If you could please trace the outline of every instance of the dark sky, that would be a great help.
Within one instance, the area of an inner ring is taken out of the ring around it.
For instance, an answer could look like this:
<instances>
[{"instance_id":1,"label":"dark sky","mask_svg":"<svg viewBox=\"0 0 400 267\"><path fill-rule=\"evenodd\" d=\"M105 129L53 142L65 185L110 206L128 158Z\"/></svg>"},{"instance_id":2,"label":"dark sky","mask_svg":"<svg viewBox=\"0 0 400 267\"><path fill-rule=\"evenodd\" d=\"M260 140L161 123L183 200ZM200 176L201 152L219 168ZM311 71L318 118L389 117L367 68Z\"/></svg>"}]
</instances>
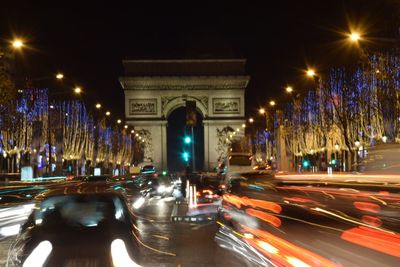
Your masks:
<instances>
[{"instance_id":1,"label":"dark sky","mask_svg":"<svg viewBox=\"0 0 400 267\"><path fill-rule=\"evenodd\" d=\"M23 8L13 9L1 8L0 13L0 32L3 43L14 35L21 36L27 41L30 48L25 50L23 56L23 72L29 73L31 77L44 77L61 70L69 79L64 83L81 85L86 93L86 100L101 102L115 114L123 115L123 91L116 79L123 74L121 59L192 58L247 58L247 73L252 77L247 92L247 112L250 114L269 99L273 98L279 101L283 98L283 89L288 83L302 90L310 84L305 83L302 71L308 64L323 69L336 64L341 64L352 58L357 51L342 46L340 42L343 38L339 32L348 31L350 22L357 27L363 27L370 42L366 42L366 46L384 42L393 37L393 17L399 14L399 1L379 0L373 1L363 0L285 1L214 1L210 5L200 2L187 1L185 5L162 4L152 3L147 6L120 6L116 8L109 6L102 8L99 5L90 9L64 8Z\"/></svg>"}]
</instances>

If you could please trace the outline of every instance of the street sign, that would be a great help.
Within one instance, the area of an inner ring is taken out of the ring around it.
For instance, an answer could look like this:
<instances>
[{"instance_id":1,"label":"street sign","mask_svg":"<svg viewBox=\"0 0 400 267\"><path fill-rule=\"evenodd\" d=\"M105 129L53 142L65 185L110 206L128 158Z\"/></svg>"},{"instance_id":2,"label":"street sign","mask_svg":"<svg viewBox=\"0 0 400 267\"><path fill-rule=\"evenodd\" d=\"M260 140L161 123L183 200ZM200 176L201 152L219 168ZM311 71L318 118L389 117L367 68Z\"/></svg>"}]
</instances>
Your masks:
<instances>
[{"instance_id":1,"label":"street sign","mask_svg":"<svg viewBox=\"0 0 400 267\"><path fill-rule=\"evenodd\" d=\"M186 125L192 127L194 127L195 126L197 121L196 114L196 101L192 101L188 100L186 102Z\"/></svg>"}]
</instances>

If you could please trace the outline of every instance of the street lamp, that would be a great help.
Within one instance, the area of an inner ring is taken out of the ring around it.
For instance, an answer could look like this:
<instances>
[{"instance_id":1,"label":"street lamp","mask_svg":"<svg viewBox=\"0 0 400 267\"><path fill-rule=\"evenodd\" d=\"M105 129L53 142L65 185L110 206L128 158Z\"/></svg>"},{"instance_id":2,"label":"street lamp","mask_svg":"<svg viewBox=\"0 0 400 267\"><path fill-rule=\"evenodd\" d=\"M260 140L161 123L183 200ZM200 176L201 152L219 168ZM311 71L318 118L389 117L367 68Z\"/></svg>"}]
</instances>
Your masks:
<instances>
[{"instance_id":1,"label":"street lamp","mask_svg":"<svg viewBox=\"0 0 400 267\"><path fill-rule=\"evenodd\" d=\"M357 32L353 32L349 34L349 40L352 42L358 42L361 38L360 34Z\"/></svg>"},{"instance_id":2,"label":"street lamp","mask_svg":"<svg viewBox=\"0 0 400 267\"><path fill-rule=\"evenodd\" d=\"M340 147L339 144L336 143L335 145L335 149L338 150L339 150Z\"/></svg>"},{"instance_id":3,"label":"street lamp","mask_svg":"<svg viewBox=\"0 0 400 267\"><path fill-rule=\"evenodd\" d=\"M132 128L131 133L132 134L135 132Z\"/></svg>"},{"instance_id":4,"label":"street lamp","mask_svg":"<svg viewBox=\"0 0 400 267\"><path fill-rule=\"evenodd\" d=\"M306 71L306 75L310 77L314 77L316 75L315 70L311 69L309 69Z\"/></svg>"},{"instance_id":5,"label":"street lamp","mask_svg":"<svg viewBox=\"0 0 400 267\"><path fill-rule=\"evenodd\" d=\"M74 90L75 95L76 94L80 94L82 91L80 87L75 87Z\"/></svg>"},{"instance_id":6,"label":"street lamp","mask_svg":"<svg viewBox=\"0 0 400 267\"><path fill-rule=\"evenodd\" d=\"M245 128L246 126L246 124L242 124L242 128Z\"/></svg>"},{"instance_id":7,"label":"street lamp","mask_svg":"<svg viewBox=\"0 0 400 267\"><path fill-rule=\"evenodd\" d=\"M127 129L128 127L128 125L124 125L124 128Z\"/></svg>"},{"instance_id":8,"label":"street lamp","mask_svg":"<svg viewBox=\"0 0 400 267\"><path fill-rule=\"evenodd\" d=\"M254 119L253 118L249 118L249 123L253 123L254 121Z\"/></svg>"},{"instance_id":9,"label":"street lamp","mask_svg":"<svg viewBox=\"0 0 400 267\"><path fill-rule=\"evenodd\" d=\"M260 114L265 114L265 109L264 108L260 108L259 111Z\"/></svg>"},{"instance_id":10,"label":"street lamp","mask_svg":"<svg viewBox=\"0 0 400 267\"><path fill-rule=\"evenodd\" d=\"M11 43L13 48L19 49L23 47L24 45L23 41L20 39L16 39L11 42L13 43Z\"/></svg>"},{"instance_id":11,"label":"street lamp","mask_svg":"<svg viewBox=\"0 0 400 267\"><path fill-rule=\"evenodd\" d=\"M57 73L56 75L56 79L61 80L65 77L64 76L62 73Z\"/></svg>"},{"instance_id":12,"label":"street lamp","mask_svg":"<svg viewBox=\"0 0 400 267\"><path fill-rule=\"evenodd\" d=\"M292 93L293 92L293 88L291 86L287 86L286 89L287 94L288 93Z\"/></svg>"},{"instance_id":13,"label":"street lamp","mask_svg":"<svg viewBox=\"0 0 400 267\"><path fill-rule=\"evenodd\" d=\"M105 114L106 116L110 116L111 114L110 110L109 112L108 110Z\"/></svg>"},{"instance_id":14,"label":"street lamp","mask_svg":"<svg viewBox=\"0 0 400 267\"><path fill-rule=\"evenodd\" d=\"M101 104L99 103L98 103L94 106L98 109L102 108L101 107Z\"/></svg>"},{"instance_id":15,"label":"street lamp","mask_svg":"<svg viewBox=\"0 0 400 267\"><path fill-rule=\"evenodd\" d=\"M117 121L118 124L121 124L122 121L119 119Z\"/></svg>"},{"instance_id":16,"label":"street lamp","mask_svg":"<svg viewBox=\"0 0 400 267\"><path fill-rule=\"evenodd\" d=\"M276 102L272 100L269 102L270 106L275 106L276 104Z\"/></svg>"}]
</instances>

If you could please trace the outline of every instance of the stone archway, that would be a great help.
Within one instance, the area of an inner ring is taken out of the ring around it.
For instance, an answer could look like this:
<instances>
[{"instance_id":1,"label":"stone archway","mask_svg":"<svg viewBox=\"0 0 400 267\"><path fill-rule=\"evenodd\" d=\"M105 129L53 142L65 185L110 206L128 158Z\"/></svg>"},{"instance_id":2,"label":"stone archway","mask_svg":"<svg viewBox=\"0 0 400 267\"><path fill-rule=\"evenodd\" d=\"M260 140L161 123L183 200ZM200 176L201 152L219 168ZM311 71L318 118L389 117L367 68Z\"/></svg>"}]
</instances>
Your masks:
<instances>
[{"instance_id":1,"label":"stone archway","mask_svg":"<svg viewBox=\"0 0 400 267\"><path fill-rule=\"evenodd\" d=\"M217 150L218 142L217 134L218 130L228 126L238 130L244 122L244 92L250 79L244 73L245 60L239 59L227 59L221 60L212 59L208 60L134 60L124 61L125 75L119 79L125 94L125 113L127 123L134 126L136 130L148 133L145 145L152 149L147 149L145 157L150 159L160 168L166 168L168 159L167 154L167 118L175 109L184 106L186 100L195 100L198 111L203 116L204 140L204 170L211 170L217 166L218 155Z\"/></svg>"},{"instance_id":2,"label":"stone archway","mask_svg":"<svg viewBox=\"0 0 400 267\"><path fill-rule=\"evenodd\" d=\"M188 163L192 166L192 158L187 163L183 159L183 153L187 152L191 158L192 154L192 144L187 144L183 141L185 136L191 136L191 128L189 128L185 125L186 121L186 110L184 106L181 105L169 112L167 119L167 162L168 170L177 171L183 171ZM203 117L199 111L197 111L197 123L193 130L194 137L193 138L193 142L195 153L195 166L196 170L202 170L204 162L204 136Z\"/></svg>"}]
</instances>

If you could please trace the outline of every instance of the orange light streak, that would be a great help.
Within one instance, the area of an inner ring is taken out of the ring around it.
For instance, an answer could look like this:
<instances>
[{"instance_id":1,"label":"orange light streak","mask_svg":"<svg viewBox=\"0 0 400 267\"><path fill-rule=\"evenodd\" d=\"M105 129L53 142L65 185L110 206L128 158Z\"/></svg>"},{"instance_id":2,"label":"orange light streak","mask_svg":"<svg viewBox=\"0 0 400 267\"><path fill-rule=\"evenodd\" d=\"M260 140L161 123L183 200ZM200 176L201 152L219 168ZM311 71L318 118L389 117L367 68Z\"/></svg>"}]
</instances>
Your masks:
<instances>
[{"instance_id":1,"label":"orange light streak","mask_svg":"<svg viewBox=\"0 0 400 267\"><path fill-rule=\"evenodd\" d=\"M391 255L391 256L400 257L400 234L393 234L361 226L344 231L341 236L342 239L355 244L375 250L384 253Z\"/></svg>"},{"instance_id":2,"label":"orange light streak","mask_svg":"<svg viewBox=\"0 0 400 267\"><path fill-rule=\"evenodd\" d=\"M380 209L380 206L376 204L367 202L353 202L353 205L358 209L364 211L366 211L374 213L379 213Z\"/></svg>"},{"instance_id":3,"label":"orange light streak","mask_svg":"<svg viewBox=\"0 0 400 267\"><path fill-rule=\"evenodd\" d=\"M242 206L247 206L255 208L260 208L268 210L276 213L280 213L282 211L282 207L278 204L273 202L255 199L250 198L246 197L240 197L235 195L229 194L224 194L223 197L224 201L228 202L234 205L238 208Z\"/></svg>"},{"instance_id":4,"label":"orange light streak","mask_svg":"<svg viewBox=\"0 0 400 267\"><path fill-rule=\"evenodd\" d=\"M367 215L363 215L361 218L361 220L365 223L376 227L380 227L382 224L382 220L380 218L372 216Z\"/></svg>"},{"instance_id":5,"label":"orange light streak","mask_svg":"<svg viewBox=\"0 0 400 267\"><path fill-rule=\"evenodd\" d=\"M277 217L268 213L259 210L251 209L253 208L249 208L245 210L248 215L258 218L276 227L280 227L281 225L281 220Z\"/></svg>"},{"instance_id":6,"label":"orange light streak","mask_svg":"<svg viewBox=\"0 0 400 267\"><path fill-rule=\"evenodd\" d=\"M296 245L284 239L278 237L266 231L261 230L241 225L245 232L253 234L256 238L252 240L246 240L246 242L256 248L280 266L313 266L336 267L340 266L316 253L313 252ZM293 262L300 263L304 265L297 265Z\"/></svg>"}]
</instances>

